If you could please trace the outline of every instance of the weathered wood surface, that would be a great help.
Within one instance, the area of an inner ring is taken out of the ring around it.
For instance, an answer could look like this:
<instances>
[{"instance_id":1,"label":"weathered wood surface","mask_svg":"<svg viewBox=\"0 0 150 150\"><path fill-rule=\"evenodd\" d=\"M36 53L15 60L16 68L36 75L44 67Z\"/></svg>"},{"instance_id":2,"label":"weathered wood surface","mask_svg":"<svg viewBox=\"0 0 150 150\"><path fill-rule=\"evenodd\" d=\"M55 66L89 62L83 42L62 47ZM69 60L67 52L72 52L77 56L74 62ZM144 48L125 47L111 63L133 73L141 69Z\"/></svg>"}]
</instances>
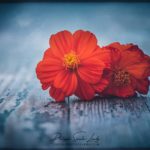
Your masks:
<instances>
[{"instance_id":1,"label":"weathered wood surface","mask_svg":"<svg viewBox=\"0 0 150 150\"><path fill-rule=\"evenodd\" d=\"M72 147L70 148L90 147L107 148L112 147L116 148L125 147L150 147L150 98L142 97L127 99L110 99L95 97L95 100L89 102L79 101L72 97L69 105L65 103L55 103L50 97L49 99L48 91L42 91L39 83L34 72L35 66L27 64L16 71L15 69L7 73L5 72L0 74L0 148L8 147L11 148L50 148L54 147L61 148Z\"/></svg>"}]
</instances>

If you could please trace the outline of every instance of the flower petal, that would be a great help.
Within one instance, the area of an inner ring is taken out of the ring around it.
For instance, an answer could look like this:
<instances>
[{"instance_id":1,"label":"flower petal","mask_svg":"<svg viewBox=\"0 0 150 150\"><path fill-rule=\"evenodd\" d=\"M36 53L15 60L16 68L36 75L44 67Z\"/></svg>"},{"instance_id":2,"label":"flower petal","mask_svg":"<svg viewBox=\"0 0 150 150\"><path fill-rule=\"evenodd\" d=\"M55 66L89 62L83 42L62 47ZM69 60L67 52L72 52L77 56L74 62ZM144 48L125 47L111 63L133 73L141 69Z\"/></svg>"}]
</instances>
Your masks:
<instances>
[{"instance_id":1,"label":"flower petal","mask_svg":"<svg viewBox=\"0 0 150 150\"><path fill-rule=\"evenodd\" d=\"M64 101L65 99L65 94L64 93L61 89L55 88L53 85L50 89L49 93L50 95L51 96L58 102Z\"/></svg>"},{"instance_id":2,"label":"flower petal","mask_svg":"<svg viewBox=\"0 0 150 150\"><path fill-rule=\"evenodd\" d=\"M141 63L133 65L126 67L126 68L128 72L128 73L133 74L131 75L138 79L142 79L147 77L147 74L145 74L147 70L150 70L150 64L146 63L142 62L144 63L141 62Z\"/></svg>"},{"instance_id":3,"label":"flower petal","mask_svg":"<svg viewBox=\"0 0 150 150\"><path fill-rule=\"evenodd\" d=\"M130 46L127 50L122 51L121 55L122 55L121 59L120 64L123 68L127 68L129 66L138 64L142 62L143 62L144 54L142 51L142 50L139 49L138 46L134 45Z\"/></svg>"},{"instance_id":4,"label":"flower petal","mask_svg":"<svg viewBox=\"0 0 150 150\"><path fill-rule=\"evenodd\" d=\"M42 88L43 90L47 90L50 86L50 83L44 83L43 85L42 83Z\"/></svg>"},{"instance_id":5,"label":"flower petal","mask_svg":"<svg viewBox=\"0 0 150 150\"><path fill-rule=\"evenodd\" d=\"M109 82L107 79L103 78L102 78L98 84L94 84L93 87L95 90L95 91L99 93L103 91L107 86Z\"/></svg>"},{"instance_id":6,"label":"flower petal","mask_svg":"<svg viewBox=\"0 0 150 150\"><path fill-rule=\"evenodd\" d=\"M135 90L133 89L131 85L127 85L129 86L126 86L118 88L118 90L116 90L116 95L120 97L126 97L133 96L135 94Z\"/></svg>"},{"instance_id":7,"label":"flower petal","mask_svg":"<svg viewBox=\"0 0 150 150\"><path fill-rule=\"evenodd\" d=\"M134 86L136 91L142 94L147 94L149 90L150 80L149 82L148 78L140 80L135 78L132 78L132 83Z\"/></svg>"},{"instance_id":8,"label":"flower petal","mask_svg":"<svg viewBox=\"0 0 150 150\"><path fill-rule=\"evenodd\" d=\"M51 48L47 48L49 49L46 49L45 53L44 51L43 59L48 59L53 58L53 56Z\"/></svg>"},{"instance_id":9,"label":"flower petal","mask_svg":"<svg viewBox=\"0 0 150 150\"><path fill-rule=\"evenodd\" d=\"M106 94L107 94L120 97L126 98L134 95L135 93L135 92L134 88L130 85L126 86L122 86L118 87L111 86L107 88L104 92Z\"/></svg>"},{"instance_id":10,"label":"flower petal","mask_svg":"<svg viewBox=\"0 0 150 150\"><path fill-rule=\"evenodd\" d=\"M109 50L104 48L100 48L99 53L99 59L105 64L105 68L110 68L111 64L110 61L111 63L111 58L110 51Z\"/></svg>"},{"instance_id":11,"label":"flower petal","mask_svg":"<svg viewBox=\"0 0 150 150\"><path fill-rule=\"evenodd\" d=\"M77 78L75 73L71 71L67 70L63 70L59 72L54 81L54 86L57 88L61 88L64 93L68 96L73 94L75 91L77 87Z\"/></svg>"},{"instance_id":12,"label":"flower petal","mask_svg":"<svg viewBox=\"0 0 150 150\"><path fill-rule=\"evenodd\" d=\"M82 62L78 69L77 68L77 72L81 79L85 81L86 82L94 84L98 82L101 78L102 72L103 74L104 64L97 59L91 58L88 59Z\"/></svg>"},{"instance_id":13,"label":"flower petal","mask_svg":"<svg viewBox=\"0 0 150 150\"><path fill-rule=\"evenodd\" d=\"M97 48L92 52L90 56L85 57L81 59L81 62L77 71L80 77L85 81L89 83L95 84L95 83L99 82L99 81L101 78L102 73L105 67L106 68L110 68L110 51L105 49L99 48L97 45Z\"/></svg>"},{"instance_id":14,"label":"flower petal","mask_svg":"<svg viewBox=\"0 0 150 150\"><path fill-rule=\"evenodd\" d=\"M97 40L94 34L88 31L78 30L73 34L74 40L74 51L75 49L76 53L80 55L81 58L83 56L84 57L90 54L97 46Z\"/></svg>"},{"instance_id":15,"label":"flower petal","mask_svg":"<svg viewBox=\"0 0 150 150\"><path fill-rule=\"evenodd\" d=\"M113 47L113 44L111 44L102 48L104 51L109 51L110 53L111 64L109 65L113 66L113 69L118 68L120 60L121 60L121 54L120 50L116 49L118 48Z\"/></svg>"},{"instance_id":16,"label":"flower petal","mask_svg":"<svg viewBox=\"0 0 150 150\"><path fill-rule=\"evenodd\" d=\"M83 81L82 79L78 78L78 84L77 88L75 92L75 95L79 97L83 100L90 100L94 97L95 91L93 87L89 84Z\"/></svg>"},{"instance_id":17,"label":"flower petal","mask_svg":"<svg viewBox=\"0 0 150 150\"><path fill-rule=\"evenodd\" d=\"M36 72L38 73L39 72L47 72L51 71L60 70L64 69L64 67L61 62L54 58L50 58L52 59L47 60L49 59L46 59L42 61L39 62L36 68Z\"/></svg>"},{"instance_id":18,"label":"flower petal","mask_svg":"<svg viewBox=\"0 0 150 150\"><path fill-rule=\"evenodd\" d=\"M49 41L51 49L52 49L53 53L56 57L60 57L64 56L64 54L72 50L73 48L73 37L71 33L69 31L65 30L60 32L59 32L54 35L52 35Z\"/></svg>"},{"instance_id":19,"label":"flower petal","mask_svg":"<svg viewBox=\"0 0 150 150\"><path fill-rule=\"evenodd\" d=\"M64 68L60 65L59 65L57 61L55 63L55 60L51 59L51 61L44 60L39 62L36 68L36 70L37 78L42 82L40 83L45 83L49 82L48 83L54 80L54 79L59 72L59 71L63 69Z\"/></svg>"},{"instance_id":20,"label":"flower petal","mask_svg":"<svg viewBox=\"0 0 150 150\"><path fill-rule=\"evenodd\" d=\"M109 43L108 47L120 50L121 51L127 50L131 48L133 46L135 46L131 43L127 44L121 44L118 42L114 42L110 44Z\"/></svg>"}]
</instances>

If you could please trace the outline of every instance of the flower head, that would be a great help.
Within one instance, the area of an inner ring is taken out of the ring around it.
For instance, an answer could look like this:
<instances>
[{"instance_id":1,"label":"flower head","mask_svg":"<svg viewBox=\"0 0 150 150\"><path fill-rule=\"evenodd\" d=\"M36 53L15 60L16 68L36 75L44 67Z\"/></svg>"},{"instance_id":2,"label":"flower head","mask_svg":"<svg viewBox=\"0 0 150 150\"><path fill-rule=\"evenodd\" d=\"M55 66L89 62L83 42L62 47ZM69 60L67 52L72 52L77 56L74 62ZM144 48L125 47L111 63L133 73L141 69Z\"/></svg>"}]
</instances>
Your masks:
<instances>
[{"instance_id":1,"label":"flower head","mask_svg":"<svg viewBox=\"0 0 150 150\"><path fill-rule=\"evenodd\" d=\"M121 97L127 97L132 96L134 95L136 91L143 94L147 94L149 86L149 82L148 78L150 75L150 58L149 56L144 54L141 49L140 50L138 46L132 44L122 45L120 43L116 42L102 48L109 50L111 53L111 69L107 70L104 76L109 80L109 84L107 88L102 92L106 95L111 95Z\"/></svg>"},{"instance_id":2,"label":"flower head","mask_svg":"<svg viewBox=\"0 0 150 150\"><path fill-rule=\"evenodd\" d=\"M78 96L83 99L88 100L93 98L96 91L102 91L105 87L109 83L103 82L102 78L103 70L109 66L110 60L110 56L108 51L101 50L97 44L97 40L94 34L88 31L79 30L72 34L68 31L62 31L52 35L49 41L50 47L45 51L43 59L38 64L36 70L37 76L40 81L42 85L43 90L50 88L50 95L58 101L63 101L65 97L74 94Z\"/></svg>"}]
</instances>

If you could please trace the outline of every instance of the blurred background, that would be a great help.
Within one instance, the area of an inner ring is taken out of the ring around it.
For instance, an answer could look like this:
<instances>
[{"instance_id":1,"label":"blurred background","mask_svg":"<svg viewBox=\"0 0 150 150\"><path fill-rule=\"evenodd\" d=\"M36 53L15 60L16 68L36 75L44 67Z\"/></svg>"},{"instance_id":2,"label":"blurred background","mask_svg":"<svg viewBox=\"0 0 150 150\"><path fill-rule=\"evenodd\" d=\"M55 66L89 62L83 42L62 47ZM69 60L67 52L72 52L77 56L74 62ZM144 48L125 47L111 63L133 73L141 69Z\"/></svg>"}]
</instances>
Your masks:
<instances>
[{"instance_id":1,"label":"blurred background","mask_svg":"<svg viewBox=\"0 0 150 150\"><path fill-rule=\"evenodd\" d=\"M38 63L34 60L39 60L42 56L45 49L49 46L48 43L50 35L55 33L61 30L68 30L72 32L79 29L88 30L94 33L97 37L99 41L100 46L106 45L112 42L118 41L122 43L133 43L139 45L140 48L144 50L145 53L150 54L150 44L149 40L150 32L150 3L7 3L3 4L0 4L0 73L5 72L7 67L7 70L12 70L18 65L23 63L25 64Z\"/></svg>"},{"instance_id":2,"label":"blurred background","mask_svg":"<svg viewBox=\"0 0 150 150\"><path fill-rule=\"evenodd\" d=\"M67 129L71 128L68 135L80 130L85 129L90 136L96 133L100 136L100 147L115 147L150 147L150 136L149 132L150 126L150 102L145 98L141 100L136 99L123 101L119 99L108 101L91 101L93 102L71 104L70 123L67 122L67 107L62 104L54 103L56 104L46 105L52 100L49 96L48 90L43 91L39 82L36 77L35 70L36 65L42 58L44 52L49 46L50 35L62 30L68 30L73 32L79 29L88 30L94 33L98 39L100 46L104 46L113 42L118 41L123 44L130 43L137 44L146 54L150 55L150 3L63 3L44 3L0 3L0 148L41 148L50 148L51 146L49 139L58 132L63 132ZM67 144L62 147L68 147L68 142Z\"/></svg>"}]
</instances>

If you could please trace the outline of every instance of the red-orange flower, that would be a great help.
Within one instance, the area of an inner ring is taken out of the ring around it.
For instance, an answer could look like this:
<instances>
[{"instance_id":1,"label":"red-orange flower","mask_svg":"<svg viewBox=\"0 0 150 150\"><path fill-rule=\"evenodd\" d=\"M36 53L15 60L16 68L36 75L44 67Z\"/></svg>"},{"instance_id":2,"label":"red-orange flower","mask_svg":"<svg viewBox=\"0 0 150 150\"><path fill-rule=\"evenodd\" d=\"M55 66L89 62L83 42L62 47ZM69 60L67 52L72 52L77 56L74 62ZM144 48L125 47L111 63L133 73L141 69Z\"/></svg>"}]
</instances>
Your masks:
<instances>
[{"instance_id":1,"label":"red-orange flower","mask_svg":"<svg viewBox=\"0 0 150 150\"><path fill-rule=\"evenodd\" d=\"M104 95L111 95L121 97L127 97L132 96L137 92L141 93L142 94L147 94L149 86L150 81L149 83L148 77L150 76L150 56L144 54L141 49L138 48L138 46L132 44L122 45L120 43L116 42L102 48L109 50L111 53L111 69L106 71L104 74L105 78L109 79L109 84L107 88L103 91Z\"/></svg>"},{"instance_id":2,"label":"red-orange flower","mask_svg":"<svg viewBox=\"0 0 150 150\"><path fill-rule=\"evenodd\" d=\"M109 52L102 51L97 44L97 40L94 34L88 31L78 30L73 34L68 31L61 31L54 35L52 35L49 41L50 47L45 51L43 59L38 64L36 70L37 76L40 81L42 85L44 91L50 87L50 95L58 101L63 101L65 97L74 94L80 97L80 98L88 100L93 98L96 90L99 89L103 90L107 83L100 79L102 75L105 67L109 66Z\"/></svg>"}]
</instances>

